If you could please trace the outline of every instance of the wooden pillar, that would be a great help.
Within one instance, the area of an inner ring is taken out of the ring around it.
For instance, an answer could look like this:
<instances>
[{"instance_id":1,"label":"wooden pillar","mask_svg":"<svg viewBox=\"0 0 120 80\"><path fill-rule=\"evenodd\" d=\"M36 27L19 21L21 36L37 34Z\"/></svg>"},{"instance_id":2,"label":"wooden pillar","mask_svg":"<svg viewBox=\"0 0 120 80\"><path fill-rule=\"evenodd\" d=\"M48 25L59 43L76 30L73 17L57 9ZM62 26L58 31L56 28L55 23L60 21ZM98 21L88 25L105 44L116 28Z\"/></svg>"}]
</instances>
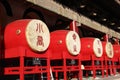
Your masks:
<instances>
[{"instance_id":1,"label":"wooden pillar","mask_svg":"<svg viewBox=\"0 0 120 80\"><path fill-rule=\"evenodd\" d=\"M102 77L104 77L104 69L103 60L101 60L102 72Z\"/></svg>"},{"instance_id":2,"label":"wooden pillar","mask_svg":"<svg viewBox=\"0 0 120 80\"><path fill-rule=\"evenodd\" d=\"M20 56L20 80L24 80L24 56Z\"/></svg>"},{"instance_id":3,"label":"wooden pillar","mask_svg":"<svg viewBox=\"0 0 120 80\"><path fill-rule=\"evenodd\" d=\"M92 54L92 65L93 75L94 79L96 76L96 72L94 60L94 56Z\"/></svg>"}]
</instances>

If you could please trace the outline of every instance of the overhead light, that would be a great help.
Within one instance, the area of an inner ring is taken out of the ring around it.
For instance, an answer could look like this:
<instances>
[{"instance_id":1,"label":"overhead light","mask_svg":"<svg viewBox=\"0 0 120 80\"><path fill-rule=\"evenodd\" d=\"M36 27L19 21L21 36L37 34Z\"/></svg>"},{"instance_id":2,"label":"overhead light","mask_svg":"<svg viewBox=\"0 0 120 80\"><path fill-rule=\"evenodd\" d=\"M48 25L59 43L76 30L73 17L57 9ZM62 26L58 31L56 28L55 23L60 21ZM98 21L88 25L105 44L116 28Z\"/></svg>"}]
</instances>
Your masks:
<instances>
[{"instance_id":1,"label":"overhead light","mask_svg":"<svg viewBox=\"0 0 120 80\"><path fill-rule=\"evenodd\" d=\"M102 21L106 21L108 19L104 18L103 17Z\"/></svg>"},{"instance_id":2,"label":"overhead light","mask_svg":"<svg viewBox=\"0 0 120 80\"><path fill-rule=\"evenodd\" d=\"M111 25L115 25L114 21L113 23L112 21Z\"/></svg>"},{"instance_id":3,"label":"overhead light","mask_svg":"<svg viewBox=\"0 0 120 80\"><path fill-rule=\"evenodd\" d=\"M120 25L119 27L116 28L120 29Z\"/></svg>"},{"instance_id":4,"label":"overhead light","mask_svg":"<svg viewBox=\"0 0 120 80\"><path fill-rule=\"evenodd\" d=\"M94 12L93 11L92 15L95 16L98 14Z\"/></svg>"},{"instance_id":5,"label":"overhead light","mask_svg":"<svg viewBox=\"0 0 120 80\"><path fill-rule=\"evenodd\" d=\"M87 5L80 5L80 8L83 8Z\"/></svg>"},{"instance_id":6,"label":"overhead light","mask_svg":"<svg viewBox=\"0 0 120 80\"><path fill-rule=\"evenodd\" d=\"M119 5L120 5L120 0L115 0Z\"/></svg>"}]
</instances>

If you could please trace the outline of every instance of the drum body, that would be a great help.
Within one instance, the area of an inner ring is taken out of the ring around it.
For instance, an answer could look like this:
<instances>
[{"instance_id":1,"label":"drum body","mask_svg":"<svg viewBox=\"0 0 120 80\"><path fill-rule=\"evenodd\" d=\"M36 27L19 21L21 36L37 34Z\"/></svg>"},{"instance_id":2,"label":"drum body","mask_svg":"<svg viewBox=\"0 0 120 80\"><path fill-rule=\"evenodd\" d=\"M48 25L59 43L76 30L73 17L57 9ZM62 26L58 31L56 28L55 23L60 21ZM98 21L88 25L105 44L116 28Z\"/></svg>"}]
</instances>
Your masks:
<instances>
[{"instance_id":1,"label":"drum body","mask_svg":"<svg viewBox=\"0 0 120 80\"><path fill-rule=\"evenodd\" d=\"M114 54L114 58L116 58L120 57L120 45L115 44L114 46L113 44Z\"/></svg>"},{"instance_id":2,"label":"drum body","mask_svg":"<svg viewBox=\"0 0 120 80\"><path fill-rule=\"evenodd\" d=\"M50 41L50 34L48 29L45 23L39 20L35 19L25 19L21 20L17 20L13 22L12 22L6 26L4 34L4 38L5 46L6 49L10 48L23 47L31 49L38 52L42 52L46 50L48 48Z\"/></svg>"},{"instance_id":3,"label":"drum body","mask_svg":"<svg viewBox=\"0 0 120 80\"><path fill-rule=\"evenodd\" d=\"M103 47L103 56L105 56L109 58L113 58L114 55L113 46L110 42L103 41L102 43Z\"/></svg>"},{"instance_id":4,"label":"drum body","mask_svg":"<svg viewBox=\"0 0 120 80\"><path fill-rule=\"evenodd\" d=\"M72 56L77 55L80 53L81 43L80 45L80 40L79 36L76 32L68 30L56 30L58 31L54 31L50 33L50 39L51 37L50 42L50 47L49 48L52 52L52 56L54 57L58 57L59 58L63 57L63 53L65 52L65 54L70 55Z\"/></svg>"},{"instance_id":5,"label":"drum body","mask_svg":"<svg viewBox=\"0 0 120 80\"><path fill-rule=\"evenodd\" d=\"M81 38L81 54L82 56L86 56L95 55L97 57L101 57L103 53L103 49L102 44L100 40L101 39L95 38L85 37L87 38Z\"/></svg>"}]
</instances>

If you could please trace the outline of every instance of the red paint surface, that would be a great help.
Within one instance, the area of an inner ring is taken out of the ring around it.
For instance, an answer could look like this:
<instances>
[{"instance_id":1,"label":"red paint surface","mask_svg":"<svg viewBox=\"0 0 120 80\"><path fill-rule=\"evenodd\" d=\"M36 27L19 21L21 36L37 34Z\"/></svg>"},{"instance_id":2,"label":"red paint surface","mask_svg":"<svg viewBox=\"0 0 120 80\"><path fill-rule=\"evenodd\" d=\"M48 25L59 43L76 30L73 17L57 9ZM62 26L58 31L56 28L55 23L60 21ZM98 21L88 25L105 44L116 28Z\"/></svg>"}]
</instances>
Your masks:
<instances>
[{"instance_id":1,"label":"red paint surface","mask_svg":"<svg viewBox=\"0 0 120 80\"><path fill-rule=\"evenodd\" d=\"M7 25L5 31L4 35L5 47L6 49L11 48L20 47L18 46L23 46L27 48L29 48L29 47L26 40L25 33L26 28L27 24L32 20L18 20L13 22L12 22ZM19 34L17 34L16 31L19 30L22 32Z\"/></svg>"}]
</instances>

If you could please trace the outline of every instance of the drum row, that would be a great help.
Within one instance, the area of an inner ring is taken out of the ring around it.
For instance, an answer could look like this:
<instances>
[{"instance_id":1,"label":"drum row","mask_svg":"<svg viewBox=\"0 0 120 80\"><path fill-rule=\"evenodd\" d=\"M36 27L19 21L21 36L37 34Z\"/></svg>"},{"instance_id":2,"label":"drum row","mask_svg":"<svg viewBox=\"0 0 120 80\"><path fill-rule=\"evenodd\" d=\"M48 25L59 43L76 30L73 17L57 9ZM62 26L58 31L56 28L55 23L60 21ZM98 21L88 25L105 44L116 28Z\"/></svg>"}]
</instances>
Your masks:
<instances>
[{"instance_id":1,"label":"drum row","mask_svg":"<svg viewBox=\"0 0 120 80\"><path fill-rule=\"evenodd\" d=\"M120 45L114 45L107 41L102 41L98 38L88 37L80 38L78 34L74 31L70 30L58 30L51 32L49 32L49 30L46 24L40 20L34 19L24 19L20 20L17 20L8 24L5 28L4 37L5 53L4 57L5 56L6 61L8 61L7 63L10 63L10 60L7 60L11 58L12 61L14 61L13 57L15 59L20 57L19 66L21 66L17 68L13 66L14 67L8 68L6 66L5 73L6 75L13 74L20 74L20 80L24 80L23 75L24 77L24 74L34 73L38 73L42 71L41 70L40 67L35 67L37 66L32 67L28 67L24 68L24 60L32 58L35 58L34 63L38 65L45 64L46 62L46 69L43 69L48 73L50 73L52 68L53 73L55 73L56 74L52 76L55 76L60 77L61 71L64 73L62 73L64 80L68 80L66 79L69 77L65 78L69 73L70 71L75 74L79 74L76 76L81 79L79 80L82 80L81 65L82 63L85 64L84 66L86 66L86 62L84 63L84 61L92 61L93 60L100 61L104 62L102 66L101 70L104 71L105 59L107 60L111 60L116 59L120 56ZM85 67L83 69L87 70L85 69L93 70L95 66L93 61L91 66L90 64L90 68ZM41 63L39 59L41 59L42 58L46 58L46 61ZM24 72L25 69L30 72ZM50 76L50 74L48 74L45 76ZM13 71L18 71L18 73L16 72ZM44 70L42 73L45 72ZM95 73L92 74L96 74L96 71ZM88 62L87 66L89 64ZM62 65L62 67L59 66ZM50 78L47 79L50 80ZM52 66L53 66L55 67L51 67ZM30 70L31 68L31 72Z\"/></svg>"},{"instance_id":2,"label":"drum row","mask_svg":"<svg viewBox=\"0 0 120 80\"><path fill-rule=\"evenodd\" d=\"M87 56L93 54L97 57L101 57L105 55L109 58L113 58L115 52L115 54L117 53L118 55L116 56L119 56L120 51L119 49L119 45L116 46L116 45L113 46L110 42L100 41L100 39L96 38L88 37L84 38L80 38L78 34L76 32L69 30L57 30L50 33L48 28L46 24L43 22L39 20L33 19L26 19L24 20L19 20L12 22L6 26L4 35L5 45L5 49L12 48L16 47L23 46L39 54L40 54L49 49L52 51L52 54L56 54L57 53L58 58L61 57L60 54L61 52L66 51L69 53L67 54L74 56L79 55L83 56L81 55ZM114 51L113 49L114 47ZM116 50L117 48L117 51Z\"/></svg>"}]
</instances>

